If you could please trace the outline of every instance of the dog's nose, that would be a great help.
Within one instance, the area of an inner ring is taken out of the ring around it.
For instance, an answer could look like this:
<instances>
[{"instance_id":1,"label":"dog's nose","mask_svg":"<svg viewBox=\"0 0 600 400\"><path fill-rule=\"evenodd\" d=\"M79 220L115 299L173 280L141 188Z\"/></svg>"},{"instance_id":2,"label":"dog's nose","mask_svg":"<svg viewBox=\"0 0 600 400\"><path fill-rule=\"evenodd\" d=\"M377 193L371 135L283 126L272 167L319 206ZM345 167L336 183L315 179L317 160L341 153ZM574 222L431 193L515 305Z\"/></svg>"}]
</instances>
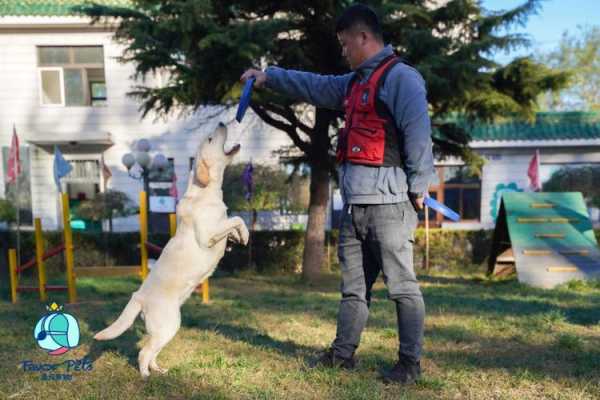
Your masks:
<instances>
[{"instance_id":1,"label":"dog's nose","mask_svg":"<svg viewBox=\"0 0 600 400\"><path fill-rule=\"evenodd\" d=\"M225 128L226 126L223 122L219 122L218 126L221 128Z\"/></svg>"}]
</instances>

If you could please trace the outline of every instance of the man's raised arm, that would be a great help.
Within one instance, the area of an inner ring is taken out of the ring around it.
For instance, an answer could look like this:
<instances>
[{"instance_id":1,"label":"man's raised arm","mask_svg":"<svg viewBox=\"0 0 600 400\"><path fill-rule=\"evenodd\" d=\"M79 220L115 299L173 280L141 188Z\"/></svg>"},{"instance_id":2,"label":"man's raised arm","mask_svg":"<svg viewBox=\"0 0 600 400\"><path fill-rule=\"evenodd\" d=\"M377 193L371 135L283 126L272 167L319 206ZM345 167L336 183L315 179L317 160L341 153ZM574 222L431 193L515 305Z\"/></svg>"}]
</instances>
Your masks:
<instances>
[{"instance_id":1,"label":"man's raised arm","mask_svg":"<svg viewBox=\"0 0 600 400\"><path fill-rule=\"evenodd\" d=\"M347 87L353 73L341 75L323 75L302 71L288 70L281 68L272 66L267 68L264 72L254 69L249 69L242 75L241 80L245 81L251 77L256 77L255 85L259 87L263 85L277 92L292 98L312 104L318 107L339 110L343 110L343 102Z\"/></svg>"}]
</instances>

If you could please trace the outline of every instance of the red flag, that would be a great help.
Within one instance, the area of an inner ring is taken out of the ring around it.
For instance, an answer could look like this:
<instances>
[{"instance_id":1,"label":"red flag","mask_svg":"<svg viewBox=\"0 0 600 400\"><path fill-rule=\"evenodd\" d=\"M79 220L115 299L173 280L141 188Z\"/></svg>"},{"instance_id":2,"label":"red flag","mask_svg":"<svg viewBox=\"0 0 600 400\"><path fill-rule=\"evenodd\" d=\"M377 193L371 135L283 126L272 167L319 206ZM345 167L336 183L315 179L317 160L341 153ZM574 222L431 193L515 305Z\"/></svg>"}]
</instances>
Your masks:
<instances>
[{"instance_id":1,"label":"red flag","mask_svg":"<svg viewBox=\"0 0 600 400\"><path fill-rule=\"evenodd\" d=\"M177 178L175 172L176 171L173 171L172 184L169 190L169 195L177 200L178 194L176 182L177 182Z\"/></svg>"},{"instance_id":2,"label":"red flag","mask_svg":"<svg viewBox=\"0 0 600 400\"><path fill-rule=\"evenodd\" d=\"M540 165L539 150L536 151L529 164L527 174L529 178L530 182L530 186L533 191L537 191L541 190L540 175L540 170L539 172Z\"/></svg>"},{"instance_id":3,"label":"red flag","mask_svg":"<svg viewBox=\"0 0 600 400\"><path fill-rule=\"evenodd\" d=\"M10 151L9 152L7 178L7 183L12 183L16 181L18 176L21 172L20 160L19 151L19 142L15 127L13 125L13 133Z\"/></svg>"}]
</instances>

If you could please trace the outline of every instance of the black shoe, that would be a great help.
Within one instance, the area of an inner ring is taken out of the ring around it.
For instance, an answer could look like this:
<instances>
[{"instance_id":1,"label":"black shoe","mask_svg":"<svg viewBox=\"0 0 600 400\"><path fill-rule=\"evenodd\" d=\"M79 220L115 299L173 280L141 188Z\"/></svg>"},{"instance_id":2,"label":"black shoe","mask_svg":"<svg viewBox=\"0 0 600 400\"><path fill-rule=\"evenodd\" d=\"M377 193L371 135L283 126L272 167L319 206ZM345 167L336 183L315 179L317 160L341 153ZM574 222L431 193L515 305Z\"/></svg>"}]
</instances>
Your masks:
<instances>
[{"instance_id":1,"label":"black shoe","mask_svg":"<svg viewBox=\"0 0 600 400\"><path fill-rule=\"evenodd\" d=\"M415 383L420 377L421 373L420 362L415 363L404 360L399 360L391 370L385 371L382 374L382 376L384 383L398 383L404 385L411 385Z\"/></svg>"},{"instance_id":2,"label":"black shoe","mask_svg":"<svg viewBox=\"0 0 600 400\"><path fill-rule=\"evenodd\" d=\"M355 368L356 364L356 360L354 357L348 358L344 358L336 355L333 348L329 348L323 352L320 356L311 366L313 368L320 367L337 368L341 368L350 370Z\"/></svg>"}]
</instances>

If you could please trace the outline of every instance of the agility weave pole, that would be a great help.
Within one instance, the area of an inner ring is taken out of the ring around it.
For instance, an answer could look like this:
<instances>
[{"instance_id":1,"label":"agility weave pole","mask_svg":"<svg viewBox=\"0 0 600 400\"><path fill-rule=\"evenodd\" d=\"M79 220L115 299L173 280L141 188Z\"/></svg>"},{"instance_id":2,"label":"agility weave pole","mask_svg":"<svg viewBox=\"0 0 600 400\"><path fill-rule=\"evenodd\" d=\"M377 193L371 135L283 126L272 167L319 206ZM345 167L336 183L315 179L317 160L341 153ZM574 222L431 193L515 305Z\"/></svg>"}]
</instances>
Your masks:
<instances>
[{"instance_id":1,"label":"agility weave pole","mask_svg":"<svg viewBox=\"0 0 600 400\"><path fill-rule=\"evenodd\" d=\"M144 281L148 274L148 249L159 253L164 249L148 241L148 222L147 193L142 191L140 195L140 244L141 262L139 266L94 267L74 267L73 241L70 223L69 201L68 194L61 193L63 232L63 243L44 252L44 242L42 226L40 218L34 218L35 232L35 257L19 266L15 249L9 249L9 271L12 303L18 302L18 292L27 292L38 291L41 302L47 302L47 291L68 291L68 303L75 303L77 299L76 281L77 277L135 276L139 276ZM44 261L63 252L65 253L66 275L66 286L48 286ZM18 286L19 273L37 265L38 279L38 286ZM198 286L197 290L204 304L209 303L209 283L207 279ZM169 214L169 231L171 238L176 234L176 214Z\"/></svg>"},{"instance_id":2,"label":"agility weave pole","mask_svg":"<svg viewBox=\"0 0 600 400\"><path fill-rule=\"evenodd\" d=\"M150 250L157 254L162 252L164 248L148 241L148 222L147 193L143 191L140 194L140 244L141 266L141 275L144 280L148 273L148 251ZM198 286L196 290L202 299L202 303L206 304L210 301L209 294L209 281L208 278ZM176 214L169 214L169 229L170 237L175 236L177 224Z\"/></svg>"},{"instance_id":3,"label":"agility weave pole","mask_svg":"<svg viewBox=\"0 0 600 400\"><path fill-rule=\"evenodd\" d=\"M35 257L22 265L18 265L15 249L9 249L9 268L11 291L11 301L15 304L18 300L18 292L27 292L38 291L41 302L47 302L47 291L68 291L68 303L75 303L77 299L76 281L77 277L85 277L141 275L139 266L129 267L80 267L75 269L74 262L72 230L70 224L69 199L67 193L61 193L61 200L63 235L63 243L44 252L44 240L42 226L40 218L34 218L35 234ZM48 286L44 261L63 252L65 253L66 275L66 286ZM38 279L38 286L18 286L19 273L37 265Z\"/></svg>"},{"instance_id":4,"label":"agility weave pole","mask_svg":"<svg viewBox=\"0 0 600 400\"><path fill-rule=\"evenodd\" d=\"M73 268L74 264L72 234L70 225L68 221L69 200L67 194L63 193L61 196L63 216L63 238L64 242L44 253L44 241L41 221L39 217L34 219L35 235L35 257L20 266L18 264L15 249L9 249L9 268L11 291L11 300L13 304L17 302L18 298L18 292L24 292L39 291L40 301L47 302L47 291L67 291L68 295L69 303L74 303L76 299L75 276ZM63 252L65 252L67 282L67 286L48 286L44 261ZM18 286L19 273L32 267L37 265L38 281L38 286Z\"/></svg>"}]
</instances>

